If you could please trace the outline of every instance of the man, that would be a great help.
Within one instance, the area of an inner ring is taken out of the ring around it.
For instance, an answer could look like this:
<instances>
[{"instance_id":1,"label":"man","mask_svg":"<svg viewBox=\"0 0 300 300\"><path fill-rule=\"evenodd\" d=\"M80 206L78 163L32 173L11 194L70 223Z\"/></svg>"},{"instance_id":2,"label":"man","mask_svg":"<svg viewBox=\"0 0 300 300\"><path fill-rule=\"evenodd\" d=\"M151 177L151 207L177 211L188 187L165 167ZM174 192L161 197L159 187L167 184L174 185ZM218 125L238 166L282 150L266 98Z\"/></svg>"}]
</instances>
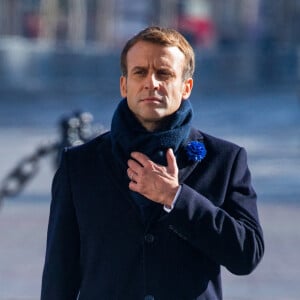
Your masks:
<instances>
[{"instance_id":1,"label":"man","mask_svg":"<svg viewBox=\"0 0 300 300\"><path fill-rule=\"evenodd\" d=\"M191 127L193 110L188 99L193 88L194 54L190 45L177 31L156 27L148 27L126 43L121 56L122 75L120 81L120 88L123 99L114 113L110 131L81 146L65 150L60 167L54 178L45 263L42 286L42 300L60 300L79 299L90 300L131 299L179 300L190 299L222 299L220 268L221 264L234 274L242 275L250 273L261 260L264 250L262 231L257 214L256 195L252 187L244 148L208 135Z\"/></svg>"}]
</instances>

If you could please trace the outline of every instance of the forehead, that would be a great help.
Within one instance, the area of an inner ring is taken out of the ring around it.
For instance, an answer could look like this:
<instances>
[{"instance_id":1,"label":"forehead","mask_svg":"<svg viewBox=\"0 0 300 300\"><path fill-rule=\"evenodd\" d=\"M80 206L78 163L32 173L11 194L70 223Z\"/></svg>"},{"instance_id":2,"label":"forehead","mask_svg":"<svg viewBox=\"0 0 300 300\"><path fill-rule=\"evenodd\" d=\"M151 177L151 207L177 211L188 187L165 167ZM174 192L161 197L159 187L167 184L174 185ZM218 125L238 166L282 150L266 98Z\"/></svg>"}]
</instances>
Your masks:
<instances>
[{"instance_id":1,"label":"forehead","mask_svg":"<svg viewBox=\"0 0 300 300\"><path fill-rule=\"evenodd\" d=\"M161 66L172 67L176 68L183 65L185 59L184 55L178 47L174 46L164 46L157 44L152 43L148 42L140 41L134 45L130 48L127 54L127 65L129 69L136 66L144 66L153 65L156 67Z\"/></svg>"}]
</instances>

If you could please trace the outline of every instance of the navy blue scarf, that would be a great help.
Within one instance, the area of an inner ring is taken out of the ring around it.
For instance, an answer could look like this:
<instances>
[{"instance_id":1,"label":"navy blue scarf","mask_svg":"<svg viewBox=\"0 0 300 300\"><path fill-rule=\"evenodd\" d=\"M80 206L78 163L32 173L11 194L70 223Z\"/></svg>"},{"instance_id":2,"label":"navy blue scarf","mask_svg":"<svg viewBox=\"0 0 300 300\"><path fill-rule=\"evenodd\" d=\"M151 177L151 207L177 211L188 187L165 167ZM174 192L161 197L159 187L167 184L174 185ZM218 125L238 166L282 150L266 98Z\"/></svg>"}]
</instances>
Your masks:
<instances>
[{"instance_id":1,"label":"navy blue scarf","mask_svg":"<svg viewBox=\"0 0 300 300\"><path fill-rule=\"evenodd\" d=\"M126 172L127 168L127 162L130 157L130 153L134 151L142 152L146 155L153 161L159 164L166 165L166 150L172 148L176 157L178 153L181 145L183 145L187 139L190 133L193 111L189 100L183 100L178 110L172 115L168 119L164 127L159 129L158 131L150 132L145 129L136 118L129 108L127 103L127 99L123 99L119 104L113 116L111 127L112 148L113 154L120 167L122 172ZM143 210L142 206L148 206L154 203L146 198L139 194L132 192L132 195L139 207Z\"/></svg>"},{"instance_id":2,"label":"navy blue scarf","mask_svg":"<svg viewBox=\"0 0 300 300\"><path fill-rule=\"evenodd\" d=\"M134 151L142 152L143 153L156 163L166 165L166 150L171 147L176 155L180 147L186 140L190 133L193 111L189 100L184 100L178 110L174 114L170 116L168 121L164 127L157 131L151 132L148 131L143 127L130 110L127 104L127 100L123 99L119 104L112 119L111 130L113 153L115 157L119 162L123 168L127 169L127 162L130 157L130 153Z\"/></svg>"}]
</instances>

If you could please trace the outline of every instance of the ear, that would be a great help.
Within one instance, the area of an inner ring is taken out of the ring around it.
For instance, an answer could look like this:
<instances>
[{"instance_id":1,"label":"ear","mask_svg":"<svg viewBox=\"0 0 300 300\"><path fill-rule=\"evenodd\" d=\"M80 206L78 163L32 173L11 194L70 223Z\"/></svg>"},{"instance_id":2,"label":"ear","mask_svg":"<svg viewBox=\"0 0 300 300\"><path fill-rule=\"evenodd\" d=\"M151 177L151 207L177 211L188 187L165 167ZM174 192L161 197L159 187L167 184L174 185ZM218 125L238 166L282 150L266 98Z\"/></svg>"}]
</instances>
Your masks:
<instances>
[{"instance_id":1,"label":"ear","mask_svg":"<svg viewBox=\"0 0 300 300\"><path fill-rule=\"evenodd\" d=\"M125 98L127 97L127 80L126 76L121 76L120 79L120 92L122 97Z\"/></svg>"},{"instance_id":2,"label":"ear","mask_svg":"<svg viewBox=\"0 0 300 300\"><path fill-rule=\"evenodd\" d=\"M193 79L191 78L189 78L184 81L183 86L182 99L186 100L187 99L190 97L192 91L193 85Z\"/></svg>"}]
</instances>

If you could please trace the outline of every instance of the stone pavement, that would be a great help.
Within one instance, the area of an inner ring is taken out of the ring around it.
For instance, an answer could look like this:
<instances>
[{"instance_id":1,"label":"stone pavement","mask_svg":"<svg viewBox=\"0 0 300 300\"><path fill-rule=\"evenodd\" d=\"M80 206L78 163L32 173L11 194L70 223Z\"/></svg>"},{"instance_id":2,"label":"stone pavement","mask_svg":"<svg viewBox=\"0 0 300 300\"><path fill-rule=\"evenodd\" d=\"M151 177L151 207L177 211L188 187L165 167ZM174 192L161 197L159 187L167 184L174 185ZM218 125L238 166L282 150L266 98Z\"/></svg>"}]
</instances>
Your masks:
<instances>
[{"instance_id":1,"label":"stone pavement","mask_svg":"<svg viewBox=\"0 0 300 300\"><path fill-rule=\"evenodd\" d=\"M223 278L224 294L224 300L298 300L300 293L300 262L299 258L300 240L300 206L293 204L286 205L282 204L261 203L259 207L261 220L264 228L266 247L266 252L263 261L251 275L239 277L235 276L224 270ZM49 200L45 196L42 201L18 200L7 201L1 209L0 216L0 300L39 300L41 277L44 257L49 207Z\"/></svg>"}]
</instances>

